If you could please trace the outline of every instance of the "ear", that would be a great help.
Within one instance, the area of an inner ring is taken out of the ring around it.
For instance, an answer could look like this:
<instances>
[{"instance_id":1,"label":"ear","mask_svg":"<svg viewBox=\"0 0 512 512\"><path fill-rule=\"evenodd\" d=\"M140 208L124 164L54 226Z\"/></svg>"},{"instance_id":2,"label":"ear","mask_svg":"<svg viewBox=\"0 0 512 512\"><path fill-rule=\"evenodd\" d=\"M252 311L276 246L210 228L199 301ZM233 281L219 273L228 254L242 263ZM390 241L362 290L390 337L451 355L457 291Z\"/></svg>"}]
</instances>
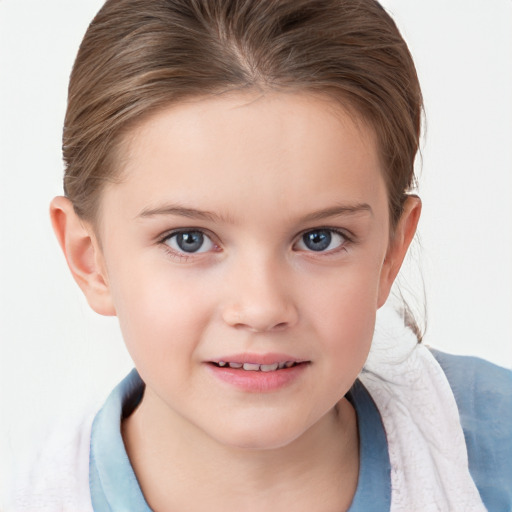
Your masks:
<instances>
[{"instance_id":1,"label":"ear","mask_svg":"<svg viewBox=\"0 0 512 512\"><path fill-rule=\"evenodd\" d=\"M80 287L92 309L102 315L111 316L116 314L112 301L110 290L102 253L98 240L93 231L92 226L78 217L69 199L60 196L53 199L50 206L50 215L54 231L65 256L69 268L75 280Z\"/></svg>"},{"instance_id":2,"label":"ear","mask_svg":"<svg viewBox=\"0 0 512 512\"><path fill-rule=\"evenodd\" d=\"M415 235L421 212L421 201L419 197L415 196L409 196L406 200L404 206L403 211L389 244L385 259L382 267L379 286L378 305L378 309L385 303L388 297L395 279L400 269L408 249Z\"/></svg>"}]
</instances>

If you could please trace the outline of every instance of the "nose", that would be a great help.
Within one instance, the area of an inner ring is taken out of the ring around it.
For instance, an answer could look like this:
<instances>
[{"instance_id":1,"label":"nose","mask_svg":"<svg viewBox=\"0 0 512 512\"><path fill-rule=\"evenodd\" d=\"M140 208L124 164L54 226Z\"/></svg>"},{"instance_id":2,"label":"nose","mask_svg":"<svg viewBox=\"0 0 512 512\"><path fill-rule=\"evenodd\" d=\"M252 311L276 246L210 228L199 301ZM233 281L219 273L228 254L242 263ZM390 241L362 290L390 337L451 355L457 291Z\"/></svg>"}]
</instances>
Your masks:
<instances>
[{"instance_id":1,"label":"nose","mask_svg":"<svg viewBox=\"0 0 512 512\"><path fill-rule=\"evenodd\" d=\"M230 275L226 282L228 298L224 305L222 313L223 319L229 326L254 332L261 332L280 331L294 326L298 320L298 311L294 300L289 278L285 269L274 261L257 262L253 260L237 266Z\"/></svg>"}]
</instances>

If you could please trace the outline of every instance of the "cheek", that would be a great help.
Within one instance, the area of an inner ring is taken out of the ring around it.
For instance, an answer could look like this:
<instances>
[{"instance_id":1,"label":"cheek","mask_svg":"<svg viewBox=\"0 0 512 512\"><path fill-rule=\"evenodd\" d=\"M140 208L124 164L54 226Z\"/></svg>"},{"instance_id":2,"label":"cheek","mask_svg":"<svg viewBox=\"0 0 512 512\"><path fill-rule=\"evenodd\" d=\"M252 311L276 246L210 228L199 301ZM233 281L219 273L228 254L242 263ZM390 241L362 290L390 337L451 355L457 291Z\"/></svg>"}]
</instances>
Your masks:
<instances>
[{"instance_id":1,"label":"cheek","mask_svg":"<svg viewBox=\"0 0 512 512\"><path fill-rule=\"evenodd\" d=\"M150 358L167 362L179 359L180 355L193 351L195 340L211 312L207 302L201 294L201 290L191 284L191 280L178 276L174 276L166 265L146 265L140 264L128 269L119 265L111 282L113 298L124 339L127 347L136 364Z\"/></svg>"},{"instance_id":2,"label":"cheek","mask_svg":"<svg viewBox=\"0 0 512 512\"><path fill-rule=\"evenodd\" d=\"M355 359L354 363L356 367L365 361L373 336L377 307L379 283L379 268L377 264L361 267L355 266L341 270L321 287L308 287L310 292L308 298L309 307L312 312L311 321L315 323L315 329L319 334L319 338L328 343L333 360L342 365L350 365L349 360Z\"/></svg>"},{"instance_id":3,"label":"cheek","mask_svg":"<svg viewBox=\"0 0 512 512\"><path fill-rule=\"evenodd\" d=\"M336 302L331 303L329 313L323 316L319 329L325 333L322 337L329 341L329 349L337 363L350 366L354 363L356 368L365 361L373 337L376 314L375 302L372 297L353 297L342 297Z\"/></svg>"}]
</instances>

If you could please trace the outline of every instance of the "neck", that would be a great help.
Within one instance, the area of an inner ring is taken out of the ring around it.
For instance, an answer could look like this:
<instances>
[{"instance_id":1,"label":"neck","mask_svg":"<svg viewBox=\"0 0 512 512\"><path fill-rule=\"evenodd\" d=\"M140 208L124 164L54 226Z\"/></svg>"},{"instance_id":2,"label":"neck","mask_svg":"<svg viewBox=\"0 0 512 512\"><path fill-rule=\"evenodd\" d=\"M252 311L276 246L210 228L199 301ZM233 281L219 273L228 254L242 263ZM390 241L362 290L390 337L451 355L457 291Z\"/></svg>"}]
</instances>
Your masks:
<instances>
[{"instance_id":1,"label":"neck","mask_svg":"<svg viewBox=\"0 0 512 512\"><path fill-rule=\"evenodd\" d=\"M241 509L248 512L265 510L289 511L291 502L295 512L316 510L317 512L348 509L356 489L359 465L358 435L355 412L347 400L341 400L336 408L296 439L282 447L265 450L245 449L221 444L190 424L184 429L183 420L164 422L145 397L134 413L123 422L122 431L127 452L147 502L154 512L177 510L199 511L208 510L212 512Z\"/></svg>"}]
</instances>

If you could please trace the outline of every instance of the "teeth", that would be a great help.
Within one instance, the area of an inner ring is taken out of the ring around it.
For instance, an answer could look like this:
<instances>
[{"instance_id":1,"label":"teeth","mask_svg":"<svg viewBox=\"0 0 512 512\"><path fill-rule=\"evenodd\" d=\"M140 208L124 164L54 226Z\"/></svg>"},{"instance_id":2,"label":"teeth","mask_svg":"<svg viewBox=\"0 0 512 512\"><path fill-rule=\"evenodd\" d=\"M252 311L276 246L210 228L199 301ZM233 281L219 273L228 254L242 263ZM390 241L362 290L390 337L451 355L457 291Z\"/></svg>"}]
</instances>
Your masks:
<instances>
[{"instance_id":1,"label":"teeth","mask_svg":"<svg viewBox=\"0 0 512 512\"><path fill-rule=\"evenodd\" d=\"M227 363L223 361L220 361L216 364L220 367L228 366L234 369L242 369L248 371L261 371L266 372L275 371L279 369L290 368L296 364L294 361L289 361L270 364L266 365L262 365L253 363L243 363L231 362Z\"/></svg>"},{"instance_id":2,"label":"teeth","mask_svg":"<svg viewBox=\"0 0 512 512\"><path fill-rule=\"evenodd\" d=\"M249 371L258 371L260 370L260 366L259 364L245 363L243 365L243 369Z\"/></svg>"}]
</instances>

